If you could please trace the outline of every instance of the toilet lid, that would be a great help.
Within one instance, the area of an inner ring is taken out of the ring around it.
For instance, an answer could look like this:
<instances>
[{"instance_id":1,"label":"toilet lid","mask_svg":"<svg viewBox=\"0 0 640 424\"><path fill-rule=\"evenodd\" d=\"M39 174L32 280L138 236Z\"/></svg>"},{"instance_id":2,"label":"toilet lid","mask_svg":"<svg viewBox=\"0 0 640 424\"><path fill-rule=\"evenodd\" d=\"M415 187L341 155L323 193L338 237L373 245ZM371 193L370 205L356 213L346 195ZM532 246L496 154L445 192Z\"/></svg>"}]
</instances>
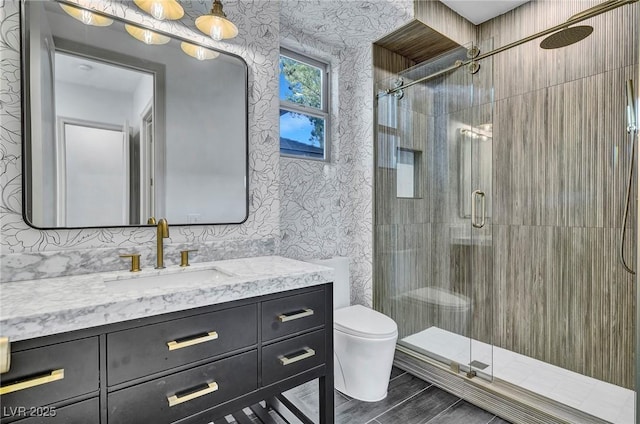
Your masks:
<instances>
[{"instance_id":1,"label":"toilet lid","mask_svg":"<svg viewBox=\"0 0 640 424\"><path fill-rule=\"evenodd\" d=\"M334 329L349 334L372 339L375 338L388 338L393 336L397 336L397 325L392 319L385 315L372 309L359 305L348 306L334 311Z\"/></svg>"}]
</instances>

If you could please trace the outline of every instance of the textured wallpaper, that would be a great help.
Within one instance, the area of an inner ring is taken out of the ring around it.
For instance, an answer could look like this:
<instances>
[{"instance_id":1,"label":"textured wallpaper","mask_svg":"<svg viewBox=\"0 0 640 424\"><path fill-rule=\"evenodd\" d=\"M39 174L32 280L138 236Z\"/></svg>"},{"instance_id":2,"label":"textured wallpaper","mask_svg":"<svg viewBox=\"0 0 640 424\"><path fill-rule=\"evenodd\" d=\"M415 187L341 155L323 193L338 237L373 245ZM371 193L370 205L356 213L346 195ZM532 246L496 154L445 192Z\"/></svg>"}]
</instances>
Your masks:
<instances>
[{"instance_id":1,"label":"textured wallpaper","mask_svg":"<svg viewBox=\"0 0 640 424\"><path fill-rule=\"evenodd\" d=\"M172 227L170 243L206 244L226 240L246 240L250 249L253 241L270 249L262 251L258 248L256 254L273 254L279 234L279 195L278 191L279 171L277 90L276 68L278 57L278 3L259 1L225 2L225 11L239 27L239 36L231 41L218 43L197 33L193 21L211 3L202 1L184 2L186 16L183 20L189 27L179 23L159 22L139 12L127 2L105 1L92 1L92 6L107 13L141 23L237 54L245 59L249 68L249 161L250 211L248 220L242 225L194 226ZM2 173L1 180L2 194L0 223L2 236L0 244L2 254L60 251L71 254L70 250L104 248L124 248L132 246L152 246L155 239L154 229L128 228L42 231L31 228L24 223L21 216L21 170L20 65L18 1L3 1L0 10L0 45L2 86L0 115L1 119ZM4 257L1 278L5 281L11 272L4 266L14 262Z\"/></svg>"},{"instance_id":2,"label":"textured wallpaper","mask_svg":"<svg viewBox=\"0 0 640 424\"><path fill-rule=\"evenodd\" d=\"M158 22L140 12L126 1L97 1L89 1L96 9L226 50L244 57L249 66L250 215L245 224L224 226L185 226L172 228L170 249L188 245L201 246L201 260L220 258L227 247L237 256L245 249L252 255L278 253L292 258L305 259L342 255L351 257L352 302L371 305L373 140L372 133L373 106L371 58L371 42L413 19L413 1L345 1L224 1L225 12L239 27L239 36L231 41L217 43L196 33L193 20L210 6L210 0L184 1L186 16L181 23ZM0 45L2 86L0 116L2 159L0 219L2 264L0 280L21 279L72 273L78 263L93 262L89 268L96 270L121 266L113 257L127 248L143 246L151 259L155 236L154 229L134 228L40 231L26 226L21 217L21 169L20 66L18 2L3 1L0 8ZM330 63L332 70L331 162L279 158L277 61L280 40L287 47L310 54ZM32 272L19 273L25 267L39 269Z\"/></svg>"},{"instance_id":3,"label":"textured wallpaper","mask_svg":"<svg viewBox=\"0 0 640 424\"><path fill-rule=\"evenodd\" d=\"M410 21L413 15L413 1L392 1L355 2L333 1L314 2L306 1L288 1L281 11L281 43L288 48L313 56L331 64L333 75L331 87L332 100L331 161L325 162L300 159L281 158L281 249L283 255L300 259L325 258L337 255L350 257L351 287L351 302L371 306L372 302L372 195L373 173L373 83L371 43Z\"/></svg>"}]
</instances>

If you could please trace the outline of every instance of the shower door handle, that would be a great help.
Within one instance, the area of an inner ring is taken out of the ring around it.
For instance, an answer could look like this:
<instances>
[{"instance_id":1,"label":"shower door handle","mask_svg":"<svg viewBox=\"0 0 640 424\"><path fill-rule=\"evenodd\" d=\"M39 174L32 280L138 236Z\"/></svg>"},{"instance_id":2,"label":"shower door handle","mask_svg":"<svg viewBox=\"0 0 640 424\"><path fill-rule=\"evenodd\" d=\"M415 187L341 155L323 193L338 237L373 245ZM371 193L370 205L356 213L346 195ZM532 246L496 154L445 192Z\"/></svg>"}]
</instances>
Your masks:
<instances>
[{"instance_id":1,"label":"shower door handle","mask_svg":"<svg viewBox=\"0 0 640 424\"><path fill-rule=\"evenodd\" d=\"M476 190L472 192L471 207L471 214L472 226L475 228L483 228L485 224L485 197L486 197L484 192L480 190ZM478 196L480 197L481 203L481 219L478 223L477 219L476 206Z\"/></svg>"}]
</instances>

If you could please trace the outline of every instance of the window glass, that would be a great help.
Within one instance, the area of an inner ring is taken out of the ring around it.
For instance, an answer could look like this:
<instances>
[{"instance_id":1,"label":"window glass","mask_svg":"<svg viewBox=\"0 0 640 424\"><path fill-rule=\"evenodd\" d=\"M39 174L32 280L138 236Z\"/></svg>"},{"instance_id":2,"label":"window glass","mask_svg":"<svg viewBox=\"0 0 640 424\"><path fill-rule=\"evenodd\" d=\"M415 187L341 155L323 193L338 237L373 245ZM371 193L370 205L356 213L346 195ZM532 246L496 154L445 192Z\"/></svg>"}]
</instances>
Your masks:
<instances>
[{"instance_id":1,"label":"window glass","mask_svg":"<svg viewBox=\"0 0 640 424\"><path fill-rule=\"evenodd\" d=\"M324 150L325 140L324 136L325 122L323 118L316 117L295 112L287 111L280 109L280 145L281 153L289 155L297 155L320 159L324 159Z\"/></svg>"},{"instance_id":2,"label":"window glass","mask_svg":"<svg viewBox=\"0 0 640 424\"><path fill-rule=\"evenodd\" d=\"M282 100L318 109L322 109L322 69L285 56L281 54L279 64L280 73L279 77L280 87L279 94L281 102Z\"/></svg>"},{"instance_id":3,"label":"window glass","mask_svg":"<svg viewBox=\"0 0 640 424\"><path fill-rule=\"evenodd\" d=\"M282 49L279 62L280 133L280 151L282 155L313 159L324 160L328 158L327 150L328 144L326 140L328 132L329 119L327 95L328 89L326 85L327 65L299 54Z\"/></svg>"}]
</instances>

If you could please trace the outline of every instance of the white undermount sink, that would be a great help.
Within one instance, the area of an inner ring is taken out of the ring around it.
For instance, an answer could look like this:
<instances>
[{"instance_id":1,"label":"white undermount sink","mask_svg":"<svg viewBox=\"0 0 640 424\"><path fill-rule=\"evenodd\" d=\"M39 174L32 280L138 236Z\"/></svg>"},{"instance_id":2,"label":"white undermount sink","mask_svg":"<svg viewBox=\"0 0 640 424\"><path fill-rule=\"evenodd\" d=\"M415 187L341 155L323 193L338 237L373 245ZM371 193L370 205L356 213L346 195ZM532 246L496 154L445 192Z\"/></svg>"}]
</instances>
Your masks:
<instances>
[{"instance_id":1,"label":"white undermount sink","mask_svg":"<svg viewBox=\"0 0 640 424\"><path fill-rule=\"evenodd\" d=\"M105 278L105 285L111 289L149 289L166 287L187 286L196 286L202 283L219 282L223 282L233 277L233 275L215 268L195 270L181 270L173 272L169 271L146 275L132 273L131 276L123 277L121 276L117 277Z\"/></svg>"}]
</instances>

